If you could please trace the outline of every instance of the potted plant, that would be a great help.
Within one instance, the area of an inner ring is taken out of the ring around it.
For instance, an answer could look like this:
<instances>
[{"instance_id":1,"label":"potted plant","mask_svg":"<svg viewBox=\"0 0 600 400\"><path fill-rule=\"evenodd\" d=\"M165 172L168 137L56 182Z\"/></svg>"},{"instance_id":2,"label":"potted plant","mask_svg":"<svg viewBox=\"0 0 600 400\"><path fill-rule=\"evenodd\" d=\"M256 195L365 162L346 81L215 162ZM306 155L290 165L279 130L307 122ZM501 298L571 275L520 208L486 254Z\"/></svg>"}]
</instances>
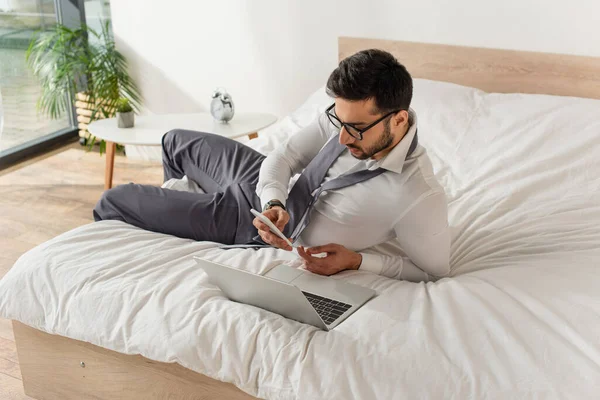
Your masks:
<instances>
[{"instance_id":1,"label":"potted plant","mask_svg":"<svg viewBox=\"0 0 600 400\"><path fill-rule=\"evenodd\" d=\"M116 115L119 128L132 128L134 125L134 113L129 101L127 98L120 98L117 103L116 110Z\"/></svg>"},{"instance_id":2,"label":"potted plant","mask_svg":"<svg viewBox=\"0 0 600 400\"><path fill-rule=\"evenodd\" d=\"M138 89L128 73L126 59L115 47L115 43L108 22L102 28L102 32L97 32L85 25L75 29L71 29L59 23L50 31L38 32L33 36L26 54L26 59L34 74L40 80L42 92L37 104L37 108L52 118L59 118L75 104L80 109L85 110L78 117L79 127L85 132L88 124L95 120L114 116L120 99L125 98L132 110L138 111L142 100ZM87 142L90 149L95 143L95 137L88 134ZM105 148L105 141L100 142L100 155Z\"/></svg>"}]
</instances>

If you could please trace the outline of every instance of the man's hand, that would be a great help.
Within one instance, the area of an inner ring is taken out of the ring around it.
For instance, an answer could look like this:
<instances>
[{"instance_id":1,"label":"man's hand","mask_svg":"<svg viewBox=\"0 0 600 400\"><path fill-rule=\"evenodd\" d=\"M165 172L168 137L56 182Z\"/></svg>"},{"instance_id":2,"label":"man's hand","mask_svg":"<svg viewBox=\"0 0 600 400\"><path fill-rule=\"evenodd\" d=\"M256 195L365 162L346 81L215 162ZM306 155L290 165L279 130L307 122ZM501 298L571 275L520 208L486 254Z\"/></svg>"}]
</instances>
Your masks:
<instances>
[{"instance_id":1,"label":"man's hand","mask_svg":"<svg viewBox=\"0 0 600 400\"><path fill-rule=\"evenodd\" d=\"M298 247L298 253L304 260L304 267L311 272L327 276L332 275L347 269L358 269L362 261L362 255L348 249L341 245L332 243L325 245L308 248ZM314 254L323 253L326 252L327 256L322 258L311 256Z\"/></svg>"},{"instance_id":2,"label":"man's hand","mask_svg":"<svg viewBox=\"0 0 600 400\"><path fill-rule=\"evenodd\" d=\"M275 234L271 232L270 228L258 218L254 218L253 225L258 229L258 233L265 242L275 247L286 250L291 251L292 247L288 245L285 241ZM280 231L283 231L290 218L289 214L285 210L277 206L275 206L263 212L262 214L271 220Z\"/></svg>"}]
</instances>

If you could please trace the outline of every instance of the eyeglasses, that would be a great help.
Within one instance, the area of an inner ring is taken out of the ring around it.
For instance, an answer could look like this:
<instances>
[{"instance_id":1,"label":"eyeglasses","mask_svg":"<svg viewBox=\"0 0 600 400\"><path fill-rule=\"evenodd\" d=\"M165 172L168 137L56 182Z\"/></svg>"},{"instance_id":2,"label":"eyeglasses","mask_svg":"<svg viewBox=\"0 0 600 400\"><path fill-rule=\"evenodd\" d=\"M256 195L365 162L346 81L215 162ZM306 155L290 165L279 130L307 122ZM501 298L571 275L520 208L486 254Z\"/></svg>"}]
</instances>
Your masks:
<instances>
[{"instance_id":1,"label":"eyeglasses","mask_svg":"<svg viewBox=\"0 0 600 400\"><path fill-rule=\"evenodd\" d=\"M391 115L397 113L402 110L392 111L372 123L363 129L357 128L351 124L345 123L340 120L335 114L330 111L334 109L335 103L326 109L325 113L330 121L336 128L341 130L342 127L344 127L348 133L354 138L358 140L362 140L365 132L384 120Z\"/></svg>"}]
</instances>

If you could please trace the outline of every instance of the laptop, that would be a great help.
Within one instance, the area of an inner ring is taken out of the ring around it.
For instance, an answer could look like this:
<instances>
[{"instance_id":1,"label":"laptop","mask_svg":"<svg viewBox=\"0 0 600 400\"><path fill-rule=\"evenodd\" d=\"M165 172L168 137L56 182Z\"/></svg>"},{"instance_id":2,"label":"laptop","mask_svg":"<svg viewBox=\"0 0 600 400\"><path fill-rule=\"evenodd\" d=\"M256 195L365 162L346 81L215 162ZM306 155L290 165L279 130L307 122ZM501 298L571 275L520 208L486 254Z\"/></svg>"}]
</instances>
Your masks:
<instances>
[{"instance_id":1,"label":"laptop","mask_svg":"<svg viewBox=\"0 0 600 400\"><path fill-rule=\"evenodd\" d=\"M275 267L264 275L258 275L194 256L195 260L204 270L208 275L210 282L218 286L228 298L234 301L259 307L297 321L312 325L326 331L331 330L351 315L376 294L375 290L328 277L323 276L282 264Z\"/></svg>"}]
</instances>

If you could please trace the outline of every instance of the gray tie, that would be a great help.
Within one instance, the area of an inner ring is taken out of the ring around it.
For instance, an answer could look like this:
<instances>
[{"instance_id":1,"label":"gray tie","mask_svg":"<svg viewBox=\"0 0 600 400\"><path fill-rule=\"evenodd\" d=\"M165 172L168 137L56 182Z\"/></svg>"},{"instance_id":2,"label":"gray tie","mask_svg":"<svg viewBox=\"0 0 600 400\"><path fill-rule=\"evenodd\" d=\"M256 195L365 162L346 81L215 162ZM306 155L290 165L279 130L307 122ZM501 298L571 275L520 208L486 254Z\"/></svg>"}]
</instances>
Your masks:
<instances>
[{"instance_id":1,"label":"gray tie","mask_svg":"<svg viewBox=\"0 0 600 400\"><path fill-rule=\"evenodd\" d=\"M332 190L340 189L364 181L381 174L386 170L379 168L375 170L363 170L346 175L342 175L323 184L313 191L312 195L300 219L293 230L291 237L293 243L307 226L310 221L310 215L315 203L322 192Z\"/></svg>"},{"instance_id":2,"label":"gray tie","mask_svg":"<svg viewBox=\"0 0 600 400\"><path fill-rule=\"evenodd\" d=\"M362 170L335 178L321 185L329 169L336 159L346 150L346 146L339 143L337 134L321 150L305 168L292 188L287 199L286 206L290 219L283 232L286 237L290 237L294 242L310 222L310 214L319 196L325 191L335 190L350 186L364 181L379 175L386 171L382 167L375 170ZM253 244L224 246L224 248L243 247L270 247L258 235L253 238ZM408 158L416 148L418 144L417 131L414 136L406 156Z\"/></svg>"},{"instance_id":3,"label":"gray tie","mask_svg":"<svg viewBox=\"0 0 600 400\"><path fill-rule=\"evenodd\" d=\"M386 171L382 167L375 170L362 170L346 175L342 175L320 185L327 171L333 163L346 148L346 146L339 144L338 136L329 141L314 160L319 166L313 167L311 161L290 192L288 199L286 208L290 214L290 222L288 225L294 227L290 237L293 243L300 236L302 232L308 225L310 221L310 215L313 208L320 195L325 191L336 190L356 184L377 176ZM304 195L303 202L297 201L298 195L294 196L294 190L298 186L298 182L304 175L307 179L302 182L303 188L296 191ZM406 157L410 156L418 144L417 132L415 135L407 153ZM306 193L309 188L315 188L310 192L310 199L306 201ZM327 153L327 155L320 157L322 153ZM336 157L332 157L335 153ZM325 164L326 168L322 168Z\"/></svg>"}]
</instances>

